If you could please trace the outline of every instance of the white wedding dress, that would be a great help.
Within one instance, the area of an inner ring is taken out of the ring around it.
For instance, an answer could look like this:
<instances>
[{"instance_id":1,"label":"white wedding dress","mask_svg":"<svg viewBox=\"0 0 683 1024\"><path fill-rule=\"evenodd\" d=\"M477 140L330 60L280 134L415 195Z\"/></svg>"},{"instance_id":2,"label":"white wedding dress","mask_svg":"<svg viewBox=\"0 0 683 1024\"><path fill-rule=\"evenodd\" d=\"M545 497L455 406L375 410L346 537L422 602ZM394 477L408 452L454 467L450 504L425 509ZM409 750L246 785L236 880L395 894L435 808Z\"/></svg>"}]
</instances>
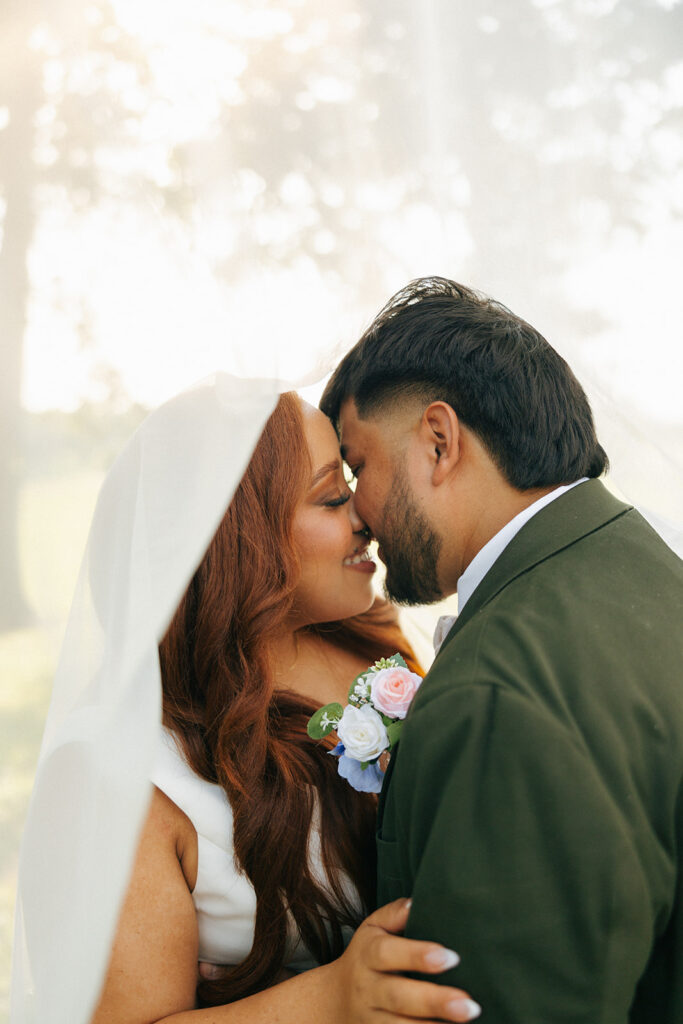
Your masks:
<instances>
[{"instance_id":1,"label":"white wedding dress","mask_svg":"<svg viewBox=\"0 0 683 1024\"><path fill-rule=\"evenodd\" d=\"M152 780L192 821L198 837L198 870L196 884L192 894L199 925L199 959L216 964L233 965L244 960L252 948L257 897L249 880L235 865L232 844L232 811L224 790L218 785L207 782L190 769L171 732L164 728ZM292 922L285 967L298 973L317 965L299 938ZM309 857L313 873L324 885L324 876L319 853L319 834L314 823L309 844ZM351 939L352 929L344 929L346 943ZM358 894L353 903L360 907Z\"/></svg>"}]
</instances>

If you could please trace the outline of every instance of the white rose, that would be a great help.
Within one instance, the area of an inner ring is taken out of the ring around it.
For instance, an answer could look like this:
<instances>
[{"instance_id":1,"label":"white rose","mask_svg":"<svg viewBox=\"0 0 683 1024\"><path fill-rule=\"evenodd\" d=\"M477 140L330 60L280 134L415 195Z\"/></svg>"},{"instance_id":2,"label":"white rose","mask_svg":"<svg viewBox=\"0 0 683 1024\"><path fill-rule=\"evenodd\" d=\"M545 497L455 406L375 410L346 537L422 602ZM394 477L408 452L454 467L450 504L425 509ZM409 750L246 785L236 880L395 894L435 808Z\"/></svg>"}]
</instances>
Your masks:
<instances>
[{"instance_id":1,"label":"white rose","mask_svg":"<svg viewBox=\"0 0 683 1024\"><path fill-rule=\"evenodd\" d=\"M381 717L370 704L366 704L359 708L349 704L345 709L336 731L347 755L362 762L373 760L389 747L389 741L386 729Z\"/></svg>"}]
</instances>

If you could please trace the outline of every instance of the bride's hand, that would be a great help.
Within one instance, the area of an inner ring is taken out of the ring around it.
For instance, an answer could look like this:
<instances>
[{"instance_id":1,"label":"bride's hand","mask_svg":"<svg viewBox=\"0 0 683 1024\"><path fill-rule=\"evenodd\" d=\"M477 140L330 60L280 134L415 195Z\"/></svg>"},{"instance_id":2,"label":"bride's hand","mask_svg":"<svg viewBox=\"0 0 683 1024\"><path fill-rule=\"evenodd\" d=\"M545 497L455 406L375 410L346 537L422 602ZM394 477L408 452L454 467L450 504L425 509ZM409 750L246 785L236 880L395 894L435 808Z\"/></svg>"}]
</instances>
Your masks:
<instances>
[{"instance_id":1,"label":"bride's hand","mask_svg":"<svg viewBox=\"0 0 683 1024\"><path fill-rule=\"evenodd\" d=\"M400 899L377 910L362 922L342 956L318 970L327 974L324 990L329 1003L325 1008L324 1019L335 1024L390 1024L410 1018L429 1024L442 1020L460 1022L474 1020L481 1012L480 1007L463 990L403 977L400 972L413 971L426 974L438 974L457 965L458 955L436 943L406 939L400 935L407 921L410 905L410 900ZM226 968L206 963L199 963L199 973L202 980L219 978ZM275 983L283 981L293 973L285 970Z\"/></svg>"},{"instance_id":2,"label":"bride's hand","mask_svg":"<svg viewBox=\"0 0 683 1024\"><path fill-rule=\"evenodd\" d=\"M463 990L403 977L398 972L412 971L436 975L460 962L457 954L435 943L408 939L400 936L406 924L410 907L410 900L400 899L381 908L366 918L358 928L343 955L331 965L337 973L340 1004L338 1020L344 1024L388 1024L392 1021L412 1018L422 1021L443 1020L461 1022L472 1020L479 1016L481 1009Z\"/></svg>"}]
</instances>

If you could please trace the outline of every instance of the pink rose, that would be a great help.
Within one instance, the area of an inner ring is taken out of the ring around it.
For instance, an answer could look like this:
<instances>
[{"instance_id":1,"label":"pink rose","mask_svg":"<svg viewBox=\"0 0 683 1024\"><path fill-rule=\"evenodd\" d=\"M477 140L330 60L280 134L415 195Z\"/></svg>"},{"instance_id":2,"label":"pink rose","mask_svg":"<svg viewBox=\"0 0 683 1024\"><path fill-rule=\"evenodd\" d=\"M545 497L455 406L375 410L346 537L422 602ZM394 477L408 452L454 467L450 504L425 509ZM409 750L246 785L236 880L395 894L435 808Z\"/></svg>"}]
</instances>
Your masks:
<instances>
[{"instance_id":1,"label":"pink rose","mask_svg":"<svg viewBox=\"0 0 683 1024\"><path fill-rule=\"evenodd\" d=\"M406 715L411 702L423 678L406 668L396 667L395 668L383 669L371 674L371 701L379 711L392 718L403 719Z\"/></svg>"}]
</instances>

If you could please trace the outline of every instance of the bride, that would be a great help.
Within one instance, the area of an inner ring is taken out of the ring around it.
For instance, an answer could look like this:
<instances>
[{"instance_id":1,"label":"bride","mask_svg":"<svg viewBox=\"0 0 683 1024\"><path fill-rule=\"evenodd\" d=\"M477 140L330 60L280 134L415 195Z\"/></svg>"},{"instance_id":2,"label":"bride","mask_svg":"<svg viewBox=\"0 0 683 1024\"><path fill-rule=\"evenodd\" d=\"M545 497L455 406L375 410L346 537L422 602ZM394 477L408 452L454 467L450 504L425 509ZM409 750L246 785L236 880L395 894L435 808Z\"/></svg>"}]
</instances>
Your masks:
<instances>
[{"instance_id":1,"label":"bride","mask_svg":"<svg viewBox=\"0 0 683 1024\"><path fill-rule=\"evenodd\" d=\"M435 974L456 962L455 954L435 944L400 938L409 902L400 900L362 919L374 902L374 795L357 793L339 776L327 742L314 743L305 735L307 718L324 702L345 701L350 681L377 658L400 651L410 664L415 658L389 605L374 598L367 535L344 477L336 435L327 418L289 392L280 397L231 502L159 645L164 733L152 775L154 784L93 1024L141 1024L152 1021L243 1022L276 1019L281 1022L386 1022L410 1018L465 1021L479 1011L462 991L399 976L401 970ZM230 965L224 972L205 972L196 997L198 960Z\"/></svg>"}]
</instances>

